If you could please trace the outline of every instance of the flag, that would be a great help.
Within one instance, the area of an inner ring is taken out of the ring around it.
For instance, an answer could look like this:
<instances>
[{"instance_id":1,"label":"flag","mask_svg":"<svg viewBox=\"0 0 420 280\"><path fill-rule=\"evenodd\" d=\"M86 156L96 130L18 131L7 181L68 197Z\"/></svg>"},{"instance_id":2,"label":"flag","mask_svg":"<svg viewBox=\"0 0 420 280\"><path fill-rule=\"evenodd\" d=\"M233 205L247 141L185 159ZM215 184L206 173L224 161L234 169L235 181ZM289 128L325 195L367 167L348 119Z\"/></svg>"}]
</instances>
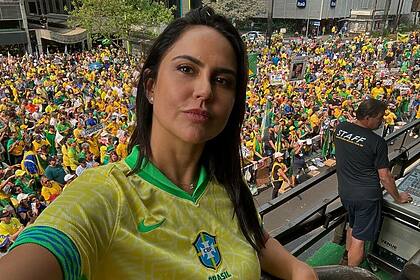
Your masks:
<instances>
[{"instance_id":1,"label":"flag","mask_svg":"<svg viewBox=\"0 0 420 280\"><path fill-rule=\"evenodd\" d=\"M322 157L326 158L327 157L329 153L330 143L330 131L328 130L324 130L324 142L322 146L322 150L321 153Z\"/></svg>"},{"instance_id":2,"label":"flag","mask_svg":"<svg viewBox=\"0 0 420 280\"><path fill-rule=\"evenodd\" d=\"M248 56L248 61L249 73L249 77L251 78L255 78L257 74L257 66L258 54L256 53L250 53Z\"/></svg>"},{"instance_id":3,"label":"flag","mask_svg":"<svg viewBox=\"0 0 420 280\"><path fill-rule=\"evenodd\" d=\"M277 135L276 143L275 148L276 146L276 152L280 152L281 151L281 147L282 133L282 128L280 128Z\"/></svg>"},{"instance_id":4,"label":"flag","mask_svg":"<svg viewBox=\"0 0 420 280\"><path fill-rule=\"evenodd\" d=\"M268 128L270 128L272 123L271 115L270 113L272 106L272 104L270 100L267 100L265 106L264 114L263 116L261 128L261 134L263 138L268 131Z\"/></svg>"},{"instance_id":5,"label":"flag","mask_svg":"<svg viewBox=\"0 0 420 280\"><path fill-rule=\"evenodd\" d=\"M397 41L400 41L404 43L407 43L409 39L409 35L407 34L401 33L397 33Z\"/></svg>"}]
</instances>

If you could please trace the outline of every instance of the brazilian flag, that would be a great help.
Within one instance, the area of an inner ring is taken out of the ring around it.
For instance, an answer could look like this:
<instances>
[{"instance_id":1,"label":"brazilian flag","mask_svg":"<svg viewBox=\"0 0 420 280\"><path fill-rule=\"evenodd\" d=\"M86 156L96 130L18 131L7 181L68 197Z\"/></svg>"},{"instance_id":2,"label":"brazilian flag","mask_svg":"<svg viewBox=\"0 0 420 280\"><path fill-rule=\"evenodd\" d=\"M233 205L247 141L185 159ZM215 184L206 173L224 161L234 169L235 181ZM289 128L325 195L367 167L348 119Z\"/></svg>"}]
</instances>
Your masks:
<instances>
[{"instance_id":1,"label":"brazilian flag","mask_svg":"<svg viewBox=\"0 0 420 280\"><path fill-rule=\"evenodd\" d=\"M248 53L248 58L249 76L251 78L255 78L257 74L257 66L258 54L256 53L250 53L249 55Z\"/></svg>"}]
</instances>

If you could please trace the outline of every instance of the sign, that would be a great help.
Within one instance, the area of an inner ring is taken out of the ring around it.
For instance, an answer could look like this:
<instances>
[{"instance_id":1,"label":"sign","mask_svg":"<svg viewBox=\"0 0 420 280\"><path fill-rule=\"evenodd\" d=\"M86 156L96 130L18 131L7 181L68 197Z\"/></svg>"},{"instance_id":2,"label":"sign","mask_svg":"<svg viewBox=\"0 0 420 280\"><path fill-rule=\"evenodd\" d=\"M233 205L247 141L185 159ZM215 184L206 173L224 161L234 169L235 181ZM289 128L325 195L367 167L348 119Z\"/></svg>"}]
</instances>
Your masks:
<instances>
[{"instance_id":1,"label":"sign","mask_svg":"<svg viewBox=\"0 0 420 280\"><path fill-rule=\"evenodd\" d=\"M86 136L90 136L103 129L104 128L104 124L98 124L96 125L91 127L83 130L81 134L85 137Z\"/></svg>"},{"instance_id":2,"label":"sign","mask_svg":"<svg viewBox=\"0 0 420 280\"><path fill-rule=\"evenodd\" d=\"M280 74L271 74L270 77L270 85L280 85L284 84L283 76Z\"/></svg>"},{"instance_id":3,"label":"sign","mask_svg":"<svg viewBox=\"0 0 420 280\"><path fill-rule=\"evenodd\" d=\"M410 87L405 85L401 85L399 88L401 94L408 94L410 90Z\"/></svg>"},{"instance_id":4,"label":"sign","mask_svg":"<svg viewBox=\"0 0 420 280\"><path fill-rule=\"evenodd\" d=\"M336 0L331 0L330 2L330 6L331 8L335 8L336 6Z\"/></svg>"},{"instance_id":5,"label":"sign","mask_svg":"<svg viewBox=\"0 0 420 280\"><path fill-rule=\"evenodd\" d=\"M376 77L379 78L383 78L390 73L388 69L386 68L379 68L377 72L376 73Z\"/></svg>"},{"instance_id":6,"label":"sign","mask_svg":"<svg viewBox=\"0 0 420 280\"><path fill-rule=\"evenodd\" d=\"M303 80L304 78L306 68L306 64L307 62L305 57L296 57L291 63L290 69L289 80L292 81Z\"/></svg>"},{"instance_id":7,"label":"sign","mask_svg":"<svg viewBox=\"0 0 420 280\"><path fill-rule=\"evenodd\" d=\"M312 25L315 26L320 26L320 21L316 20L317 21L312 21Z\"/></svg>"},{"instance_id":8,"label":"sign","mask_svg":"<svg viewBox=\"0 0 420 280\"><path fill-rule=\"evenodd\" d=\"M297 0L297 4L296 4L298 8L305 8L306 6L306 0Z\"/></svg>"},{"instance_id":9,"label":"sign","mask_svg":"<svg viewBox=\"0 0 420 280\"><path fill-rule=\"evenodd\" d=\"M390 73L393 74L398 74L400 72L400 68L390 68Z\"/></svg>"},{"instance_id":10,"label":"sign","mask_svg":"<svg viewBox=\"0 0 420 280\"><path fill-rule=\"evenodd\" d=\"M384 80L383 84L386 86L391 86L393 83L393 81L389 79L385 80Z\"/></svg>"}]
</instances>

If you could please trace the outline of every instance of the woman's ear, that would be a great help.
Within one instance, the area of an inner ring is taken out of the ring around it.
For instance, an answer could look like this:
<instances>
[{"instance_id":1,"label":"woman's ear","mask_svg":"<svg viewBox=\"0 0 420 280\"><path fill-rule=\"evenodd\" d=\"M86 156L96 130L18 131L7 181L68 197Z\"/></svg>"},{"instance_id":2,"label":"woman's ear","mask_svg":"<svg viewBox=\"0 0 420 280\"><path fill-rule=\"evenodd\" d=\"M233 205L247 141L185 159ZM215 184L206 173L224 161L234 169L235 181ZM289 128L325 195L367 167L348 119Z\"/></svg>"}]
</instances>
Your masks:
<instances>
[{"instance_id":1,"label":"woman's ear","mask_svg":"<svg viewBox=\"0 0 420 280\"><path fill-rule=\"evenodd\" d=\"M153 78L152 77L152 72L150 69L146 69L144 74L145 80L144 85L145 89L145 93L147 98L151 104L153 104L154 90L155 82Z\"/></svg>"}]
</instances>

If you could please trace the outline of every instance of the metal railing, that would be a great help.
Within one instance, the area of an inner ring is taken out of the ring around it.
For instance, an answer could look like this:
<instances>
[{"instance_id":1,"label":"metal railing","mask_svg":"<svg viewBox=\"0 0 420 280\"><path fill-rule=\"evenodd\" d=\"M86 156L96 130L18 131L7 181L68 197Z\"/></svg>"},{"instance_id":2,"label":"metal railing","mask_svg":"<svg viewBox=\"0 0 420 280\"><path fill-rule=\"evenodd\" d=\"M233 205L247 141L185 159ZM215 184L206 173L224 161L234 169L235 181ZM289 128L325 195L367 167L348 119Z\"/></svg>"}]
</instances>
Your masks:
<instances>
[{"instance_id":1,"label":"metal railing","mask_svg":"<svg viewBox=\"0 0 420 280\"><path fill-rule=\"evenodd\" d=\"M338 195L335 195L323 201L323 203L309 210L299 217L277 230L272 231L271 235L283 244L286 244L316 229L322 228L322 230L292 250L292 254L297 256L306 250L339 225L345 221L345 210L341 205L334 207L328 213L326 208L338 200ZM420 137L405 145L407 137L411 130L420 124L420 120L418 119L404 126L398 130L385 137L386 142L390 142L395 140L399 137L403 136L403 140L401 146L393 151L389 152L389 159L392 165L404 160L406 165L414 161L420 157L420 150L418 147L420 144ZM332 176L336 173L336 167L331 167L316 176L308 180L276 198L265 203L257 209L262 217L281 206L306 191L307 191L319 183Z\"/></svg>"}]
</instances>

